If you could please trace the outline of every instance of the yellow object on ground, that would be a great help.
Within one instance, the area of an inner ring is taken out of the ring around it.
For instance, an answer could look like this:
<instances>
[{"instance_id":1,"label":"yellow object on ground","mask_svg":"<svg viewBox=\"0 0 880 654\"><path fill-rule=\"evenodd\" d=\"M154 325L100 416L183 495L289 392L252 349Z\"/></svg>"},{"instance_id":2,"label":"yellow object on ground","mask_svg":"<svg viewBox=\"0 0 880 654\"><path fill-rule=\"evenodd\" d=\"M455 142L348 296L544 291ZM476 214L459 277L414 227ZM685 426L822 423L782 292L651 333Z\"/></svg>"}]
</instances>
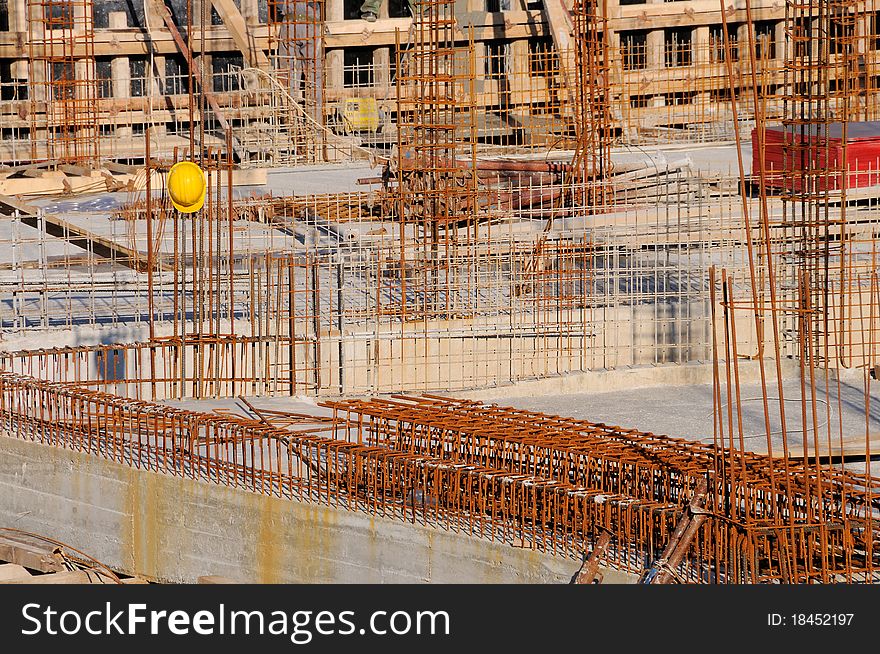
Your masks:
<instances>
[{"instance_id":1,"label":"yellow object on ground","mask_svg":"<svg viewBox=\"0 0 880 654\"><path fill-rule=\"evenodd\" d=\"M194 213L201 209L204 203L206 191L206 183L204 174L198 165L190 161L181 161L172 166L167 177L167 187L172 203L176 209L183 213Z\"/></svg>"},{"instance_id":2,"label":"yellow object on ground","mask_svg":"<svg viewBox=\"0 0 880 654\"><path fill-rule=\"evenodd\" d=\"M380 126L380 119L378 105L375 98L348 98L343 101L342 105L341 118L345 133L360 132L369 132L374 133L378 131Z\"/></svg>"}]
</instances>

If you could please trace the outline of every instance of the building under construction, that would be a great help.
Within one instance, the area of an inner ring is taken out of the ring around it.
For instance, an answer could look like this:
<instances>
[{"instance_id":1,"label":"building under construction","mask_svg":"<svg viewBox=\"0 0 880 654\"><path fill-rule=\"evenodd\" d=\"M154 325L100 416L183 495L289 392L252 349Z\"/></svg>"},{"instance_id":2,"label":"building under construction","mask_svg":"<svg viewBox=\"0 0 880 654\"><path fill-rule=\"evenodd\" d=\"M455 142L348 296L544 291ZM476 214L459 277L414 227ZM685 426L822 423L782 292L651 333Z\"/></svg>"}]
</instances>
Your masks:
<instances>
[{"instance_id":1,"label":"building under construction","mask_svg":"<svg viewBox=\"0 0 880 654\"><path fill-rule=\"evenodd\" d=\"M880 20L874 0L617 2L610 0L383 0L376 20L362 20L360 3L347 0L8 0L0 8L0 483L0 558L35 571L55 572L60 560L38 554L47 537L95 557L78 560L77 576L181 582L215 574L241 581L402 581L718 583L874 583L880 574L879 450L880 280L877 273L880 226ZM169 198L169 170L183 160L204 170L204 205L188 214Z\"/></svg>"}]
</instances>

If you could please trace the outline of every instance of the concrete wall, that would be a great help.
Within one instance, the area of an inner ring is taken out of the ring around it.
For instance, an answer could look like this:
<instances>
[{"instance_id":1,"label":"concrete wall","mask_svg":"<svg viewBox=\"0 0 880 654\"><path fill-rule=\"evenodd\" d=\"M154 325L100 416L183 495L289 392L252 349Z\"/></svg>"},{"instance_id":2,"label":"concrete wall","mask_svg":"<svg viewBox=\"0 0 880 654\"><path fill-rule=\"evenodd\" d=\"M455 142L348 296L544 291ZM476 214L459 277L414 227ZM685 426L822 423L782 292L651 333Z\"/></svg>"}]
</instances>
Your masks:
<instances>
[{"instance_id":1,"label":"concrete wall","mask_svg":"<svg viewBox=\"0 0 880 654\"><path fill-rule=\"evenodd\" d=\"M80 382L125 397L160 400L180 396L178 383L149 383L154 375L176 381L185 373L185 396L203 397L290 394L291 359L295 371L296 393L318 396L427 391L448 392L495 387L529 379L556 378L581 372L660 364L680 364L711 359L711 326L707 300L680 304L623 306L571 312L567 331L554 311L516 319L496 315L469 319L413 321L402 324L347 326L341 338L335 329L320 332L320 346L300 340L292 356L289 344L268 335L257 344L233 344L197 349L188 344L182 352L169 343L151 348L126 346L110 351L83 350L48 353L44 365L36 365L28 355L5 362L6 369L51 381ZM39 341L41 346L82 346L97 343L131 343L139 334L120 329L55 332ZM753 319L744 311L737 318L738 353L748 355L757 350ZM34 334L0 345L0 352L9 351L34 345ZM163 323L156 334L163 335L171 328ZM230 379L235 360L236 379ZM313 331L297 337L313 337Z\"/></svg>"},{"instance_id":2,"label":"concrete wall","mask_svg":"<svg viewBox=\"0 0 880 654\"><path fill-rule=\"evenodd\" d=\"M86 552L114 568L160 580L191 582L201 575L216 574L244 582L287 583L416 583L423 582L518 583L568 583L580 562L480 540L471 537L323 506L297 503L206 483L140 471L93 456L0 436L0 524L51 536ZM632 578L612 571L605 573L605 583L628 581Z\"/></svg>"}]
</instances>

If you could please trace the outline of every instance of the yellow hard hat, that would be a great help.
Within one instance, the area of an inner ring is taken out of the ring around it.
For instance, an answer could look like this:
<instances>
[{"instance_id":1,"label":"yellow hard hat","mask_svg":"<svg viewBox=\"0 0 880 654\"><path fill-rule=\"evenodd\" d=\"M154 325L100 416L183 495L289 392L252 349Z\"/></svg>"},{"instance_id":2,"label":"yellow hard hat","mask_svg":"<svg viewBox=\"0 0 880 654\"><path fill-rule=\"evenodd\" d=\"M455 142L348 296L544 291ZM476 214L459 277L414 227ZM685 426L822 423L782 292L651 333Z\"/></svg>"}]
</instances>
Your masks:
<instances>
[{"instance_id":1,"label":"yellow hard hat","mask_svg":"<svg viewBox=\"0 0 880 654\"><path fill-rule=\"evenodd\" d=\"M206 191L206 184L203 172L198 165L190 161L181 161L172 166L167 176L167 187L172 203L176 209L183 213L194 213L201 209L204 203Z\"/></svg>"}]
</instances>

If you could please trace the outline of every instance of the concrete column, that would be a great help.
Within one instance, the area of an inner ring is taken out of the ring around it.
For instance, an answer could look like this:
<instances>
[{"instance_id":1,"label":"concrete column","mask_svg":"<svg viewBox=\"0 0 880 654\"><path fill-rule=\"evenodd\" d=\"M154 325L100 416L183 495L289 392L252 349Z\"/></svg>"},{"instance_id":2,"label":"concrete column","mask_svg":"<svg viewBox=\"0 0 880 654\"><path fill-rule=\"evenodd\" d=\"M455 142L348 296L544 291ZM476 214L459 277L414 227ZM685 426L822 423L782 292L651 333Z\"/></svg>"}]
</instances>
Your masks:
<instances>
[{"instance_id":1,"label":"concrete column","mask_svg":"<svg viewBox=\"0 0 880 654\"><path fill-rule=\"evenodd\" d=\"M159 27L164 27L164 22L161 16L152 3L148 2L145 10L147 14L147 21L151 28L155 29Z\"/></svg>"},{"instance_id":2,"label":"concrete column","mask_svg":"<svg viewBox=\"0 0 880 654\"><path fill-rule=\"evenodd\" d=\"M324 83L325 87L325 103L329 100L338 98L344 88L344 50L340 48L325 51ZM325 0L325 21L330 22L341 21L345 20L345 5L344 0Z\"/></svg>"},{"instance_id":3,"label":"concrete column","mask_svg":"<svg viewBox=\"0 0 880 654\"><path fill-rule=\"evenodd\" d=\"M613 57L618 57L620 52L621 42L620 33L616 31L610 31L609 34L610 39L609 43L609 47L611 51Z\"/></svg>"},{"instance_id":4,"label":"concrete column","mask_svg":"<svg viewBox=\"0 0 880 654\"><path fill-rule=\"evenodd\" d=\"M21 33L27 31L28 19L27 0L9 0L8 6L9 16L9 28L11 33ZM23 84L28 78L28 61L26 58L13 61L10 66L11 78L14 80L20 80Z\"/></svg>"},{"instance_id":5,"label":"concrete column","mask_svg":"<svg viewBox=\"0 0 880 654\"><path fill-rule=\"evenodd\" d=\"M194 57L195 69L201 72L205 85L209 91L213 91L213 68L212 63L213 59L212 55L206 53ZM193 89L194 93L198 89L198 84L194 78L193 83L197 87ZM187 68L184 64L184 69L180 72L185 73Z\"/></svg>"},{"instance_id":6,"label":"concrete column","mask_svg":"<svg viewBox=\"0 0 880 654\"><path fill-rule=\"evenodd\" d=\"M126 98L130 96L131 80L129 57L113 57L111 61L112 94L114 98ZM110 12L109 17L109 25L110 29L120 29L127 27L127 17L125 12Z\"/></svg>"},{"instance_id":7,"label":"concrete column","mask_svg":"<svg viewBox=\"0 0 880 654\"><path fill-rule=\"evenodd\" d=\"M92 14L86 14L86 8L84 4L73 4L73 33L80 34L93 29L92 20Z\"/></svg>"},{"instance_id":8,"label":"concrete column","mask_svg":"<svg viewBox=\"0 0 880 654\"><path fill-rule=\"evenodd\" d=\"M27 32L28 18L27 0L9 0L8 6L9 18L9 26L10 32Z\"/></svg>"},{"instance_id":9,"label":"concrete column","mask_svg":"<svg viewBox=\"0 0 880 654\"><path fill-rule=\"evenodd\" d=\"M710 30L709 26L701 26L693 29L691 35L692 42L693 62L694 66L700 67L708 64L710 59L709 52L709 48ZM707 106L709 101L709 94L705 92L696 94L693 101L696 106ZM700 71L696 71L696 76L701 75ZM705 87L701 84L700 86Z\"/></svg>"},{"instance_id":10,"label":"concrete column","mask_svg":"<svg viewBox=\"0 0 880 654\"><path fill-rule=\"evenodd\" d=\"M707 64L709 60L708 46L709 47L710 30L709 26L701 26L693 29L691 35L692 43L693 61L695 65Z\"/></svg>"},{"instance_id":11,"label":"concrete column","mask_svg":"<svg viewBox=\"0 0 880 654\"><path fill-rule=\"evenodd\" d=\"M257 0L241 0L240 11L247 25L255 25L259 24L259 9Z\"/></svg>"},{"instance_id":12,"label":"concrete column","mask_svg":"<svg viewBox=\"0 0 880 654\"><path fill-rule=\"evenodd\" d=\"M788 46L786 43L785 21L780 21L775 24L774 31L775 51L776 59L781 60L785 59Z\"/></svg>"},{"instance_id":13,"label":"concrete column","mask_svg":"<svg viewBox=\"0 0 880 654\"><path fill-rule=\"evenodd\" d=\"M28 60L15 60L10 65L11 78L14 80L26 81L28 77Z\"/></svg>"},{"instance_id":14,"label":"concrete column","mask_svg":"<svg viewBox=\"0 0 880 654\"><path fill-rule=\"evenodd\" d=\"M199 40L195 35L198 31L199 26L202 14L202 4L203 0L191 0L193 34L192 45L194 52L199 44ZM205 0L208 4L206 19L206 28L210 30L211 24L211 7L210 0ZM178 26L182 35L186 27L186 21L184 17L184 24Z\"/></svg>"},{"instance_id":15,"label":"concrete column","mask_svg":"<svg viewBox=\"0 0 880 654\"><path fill-rule=\"evenodd\" d=\"M665 34L663 29L650 31L647 36L647 68L650 70L660 69L665 67ZM654 95L650 101L650 106L655 107L661 107L665 105L665 97L662 95Z\"/></svg>"},{"instance_id":16,"label":"concrete column","mask_svg":"<svg viewBox=\"0 0 880 654\"><path fill-rule=\"evenodd\" d=\"M148 57L147 62L147 77L150 79L148 92L150 96L159 96L164 94L165 69L166 61L164 56L153 56L153 68L150 70L150 61Z\"/></svg>"},{"instance_id":17,"label":"concrete column","mask_svg":"<svg viewBox=\"0 0 880 654\"><path fill-rule=\"evenodd\" d=\"M524 84L522 80L528 80L530 74L528 61L529 53L529 45L527 39L519 39L511 42L510 47L509 72L509 80L512 91L517 92L522 92Z\"/></svg>"},{"instance_id":18,"label":"concrete column","mask_svg":"<svg viewBox=\"0 0 880 654\"><path fill-rule=\"evenodd\" d=\"M338 98L338 93L342 91L344 83L344 49L327 50L325 57L325 89L330 92L335 92Z\"/></svg>"},{"instance_id":19,"label":"concrete column","mask_svg":"<svg viewBox=\"0 0 880 654\"><path fill-rule=\"evenodd\" d=\"M664 30L653 30L648 33L646 41L646 45L647 69L656 69L665 67L665 39Z\"/></svg>"},{"instance_id":20,"label":"concrete column","mask_svg":"<svg viewBox=\"0 0 880 654\"><path fill-rule=\"evenodd\" d=\"M855 53L860 54L866 54L868 47L867 43L870 33L869 25L868 22L872 19L873 15L867 13L858 17L854 26L855 34L857 38L855 44Z\"/></svg>"},{"instance_id":21,"label":"concrete column","mask_svg":"<svg viewBox=\"0 0 880 654\"><path fill-rule=\"evenodd\" d=\"M109 27L111 30L116 29L125 29L127 26L127 14L124 12L110 12L108 18L109 23Z\"/></svg>"},{"instance_id":22,"label":"concrete column","mask_svg":"<svg viewBox=\"0 0 880 654\"><path fill-rule=\"evenodd\" d=\"M747 61L750 56L750 32L748 24L744 23L737 27L738 55L740 60ZM754 33L751 36L754 37Z\"/></svg>"},{"instance_id":23,"label":"concrete column","mask_svg":"<svg viewBox=\"0 0 880 654\"><path fill-rule=\"evenodd\" d=\"M373 55L374 83L376 90L383 97L387 95L389 88L391 76L391 49L388 47L379 47L374 50Z\"/></svg>"},{"instance_id":24,"label":"concrete column","mask_svg":"<svg viewBox=\"0 0 880 654\"><path fill-rule=\"evenodd\" d=\"M820 52L820 38L825 35L820 35L820 24L819 19L813 19L810 23L810 40L809 42L811 50L811 55L814 61L818 60Z\"/></svg>"},{"instance_id":25,"label":"concrete column","mask_svg":"<svg viewBox=\"0 0 880 654\"><path fill-rule=\"evenodd\" d=\"M344 0L325 0L325 20L328 22L341 21L345 19Z\"/></svg>"},{"instance_id":26,"label":"concrete column","mask_svg":"<svg viewBox=\"0 0 880 654\"><path fill-rule=\"evenodd\" d=\"M128 57L116 57L111 60L111 70L112 94L114 98L126 98L130 96L131 85L131 81L129 61Z\"/></svg>"},{"instance_id":27,"label":"concrete column","mask_svg":"<svg viewBox=\"0 0 880 654\"><path fill-rule=\"evenodd\" d=\"M47 98L46 87L46 66L43 61L37 60L29 67L29 97L37 102L45 102ZM41 13L43 6L31 5L25 8L27 12L27 18L34 40L39 41L44 38L44 25L41 21ZM46 131L38 129L32 137L38 140L44 140L48 137ZM36 47L36 53L40 52L40 46Z\"/></svg>"},{"instance_id":28,"label":"concrete column","mask_svg":"<svg viewBox=\"0 0 880 654\"><path fill-rule=\"evenodd\" d=\"M475 77L479 80L485 80L487 77L487 67L486 44L482 42L475 44Z\"/></svg>"}]
</instances>

